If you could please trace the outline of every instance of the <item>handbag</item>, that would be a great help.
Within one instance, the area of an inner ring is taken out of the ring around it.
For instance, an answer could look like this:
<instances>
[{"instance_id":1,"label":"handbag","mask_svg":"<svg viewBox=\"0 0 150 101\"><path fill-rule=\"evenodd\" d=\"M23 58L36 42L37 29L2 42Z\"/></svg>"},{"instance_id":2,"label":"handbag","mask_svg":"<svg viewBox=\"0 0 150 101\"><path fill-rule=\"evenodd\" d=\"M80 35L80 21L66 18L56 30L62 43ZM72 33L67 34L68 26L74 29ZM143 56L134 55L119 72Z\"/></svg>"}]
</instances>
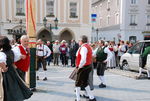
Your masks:
<instances>
[{"instance_id":1,"label":"handbag","mask_svg":"<svg viewBox=\"0 0 150 101\"><path fill-rule=\"evenodd\" d=\"M77 72L78 70L79 69L75 68L70 75L69 78L75 81L77 78Z\"/></svg>"}]
</instances>

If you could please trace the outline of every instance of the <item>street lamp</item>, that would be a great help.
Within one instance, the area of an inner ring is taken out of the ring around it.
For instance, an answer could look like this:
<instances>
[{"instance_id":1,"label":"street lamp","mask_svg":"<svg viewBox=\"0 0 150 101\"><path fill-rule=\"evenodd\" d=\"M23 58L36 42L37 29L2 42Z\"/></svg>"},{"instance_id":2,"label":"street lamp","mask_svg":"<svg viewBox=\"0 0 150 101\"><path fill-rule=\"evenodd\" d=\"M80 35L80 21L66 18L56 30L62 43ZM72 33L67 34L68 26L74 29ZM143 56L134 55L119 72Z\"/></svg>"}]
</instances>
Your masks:
<instances>
[{"instance_id":1,"label":"street lamp","mask_svg":"<svg viewBox=\"0 0 150 101\"><path fill-rule=\"evenodd\" d=\"M97 42L98 40L98 33L99 31L97 27L96 31L97 37Z\"/></svg>"},{"instance_id":2,"label":"street lamp","mask_svg":"<svg viewBox=\"0 0 150 101\"><path fill-rule=\"evenodd\" d=\"M57 16L54 21L55 25L55 29L58 29L58 21Z\"/></svg>"},{"instance_id":3,"label":"street lamp","mask_svg":"<svg viewBox=\"0 0 150 101\"><path fill-rule=\"evenodd\" d=\"M54 29L59 29L58 28L58 21L57 16L54 21L55 25ZM46 29L47 21L46 16L45 18L44 16L43 23L43 24ZM50 30L52 30L53 28L51 23L49 27L50 27Z\"/></svg>"},{"instance_id":4,"label":"street lamp","mask_svg":"<svg viewBox=\"0 0 150 101\"><path fill-rule=\"evenodd\" d=\"M47 20L45 16L43 20L44 27L46 27L47 23Z\"/></svg>"}]
</instances>

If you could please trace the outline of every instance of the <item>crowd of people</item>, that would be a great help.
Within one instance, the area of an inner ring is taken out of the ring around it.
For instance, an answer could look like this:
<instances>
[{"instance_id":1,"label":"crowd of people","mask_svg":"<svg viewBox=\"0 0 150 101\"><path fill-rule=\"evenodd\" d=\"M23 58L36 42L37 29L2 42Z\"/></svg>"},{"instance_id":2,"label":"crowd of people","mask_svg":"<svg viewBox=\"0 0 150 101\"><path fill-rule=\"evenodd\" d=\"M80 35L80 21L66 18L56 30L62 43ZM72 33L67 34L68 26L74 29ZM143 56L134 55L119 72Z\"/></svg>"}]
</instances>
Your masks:
<instances>
[{"instance_id":1,"label":"crowd of people","mask_svg":"<svg viewBox=\"0 0 150 101\"><path fill-rule=\"evenodd\" d=\"M52 42L49 41L45 42L43 40L39 39L37 41L36 51L37 63L37 69L36 67L37 73L37 80L41 79L42 78L44 82L45 81L49 78L47 78L47 66L49 66L53 63L54 66L69 67L76 67L77 71L77 76L75 84L76 97L76 101L80 101L80 90L84 90L85 92L86 93L82 96L89 99L89 101L96 101L96 99L92 93L93 92L90 91L94 89L93 84L93 69L95 68L97 71L97 76L99 77L100 81L99 88L105 88L106 86L105 75L105 70L109 68L111 69L115 68L119 66L119 62L121 57L133 44L128 42L121 41L117 44L116 45L114 41L109 41L100 40L97 42L93 43L89 43L88 41L88 37L84 35L83 35L79 41L79 42L74 41L76 40L71 40L71 43L67 43L66 40L61 40L63 41L56 40ZM4 36L0 36L0 91L0 101L22 101L31 97L32 93L32 92L28 87L25 82L26 80L25 81L26 72L28 71L30 63L30 51L28 46L29 42L29 39L27 35L23 35L20 39L20 44L11 43L8 38ZM41 72L42 71L44 77L39 77ZM17 91L16 94L12 92ZM69 61L70 59L71 63L70 65ZM13 84L10 87L9 84Z\"/></svg>"}]
</instances>

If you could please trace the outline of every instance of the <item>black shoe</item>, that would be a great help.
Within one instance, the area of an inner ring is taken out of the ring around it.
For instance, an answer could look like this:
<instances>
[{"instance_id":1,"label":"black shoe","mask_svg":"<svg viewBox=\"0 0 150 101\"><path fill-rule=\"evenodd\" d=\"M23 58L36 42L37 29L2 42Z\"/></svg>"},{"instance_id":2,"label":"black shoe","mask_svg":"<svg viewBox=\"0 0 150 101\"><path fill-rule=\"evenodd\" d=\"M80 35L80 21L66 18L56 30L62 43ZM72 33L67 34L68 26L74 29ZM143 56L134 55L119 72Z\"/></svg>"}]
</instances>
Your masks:
<instances>
[{"instance_id":1,"label":"black shoe","mask_svg":"<svg viewBox=\"0 0 150 101\"><path fill-rule=\"evenodd\" d=\"M142 78L141 74L140 76L135 76L135 79L140 80L138 79L142 79Z\"/></svg>"},{"instance_id":2,"label":"black shoe","mask_svg":"<svg viewBox=\"0 0 150 101\"><path fill-rule=\"evenodd\" d=\"M82 94L83 98L89 99L89 96L88 96L84 94L83 95Z\"/></svg>"},{"instance_id":3,"label":"black shoe","mask_svg":"<svg viewBox=\"0 0 150 101\"><path fill-rule=\"evenodd\" d=\"M102 83L99 85L99 88L106 88L106 85Z\"/></svg>"},{"instance_id":4,"label":"black shoe","mask_svg":"<svg viewBox=\"0 0 150 101\"><path fill-rule=\"evenodd\" d=\"M150 80L150 77L148 77L148 80Z\"/></svg>"},{"instance_id":5,"label":"black shoe","mask_svg":"<svg viewBox=\"0 0 150 101\"><path fill-rule=\"evenodd\" d=\"M47 81L47 77L46 76L43 80L43 81Z\"/></svg>"},{"instance_id":6,"label":"black shoe","mask_svg":"<svg viewBox=\"0 0 150 101\"><path fill-rule=\"evenodd\" d=\"M36 88L30 88L31 91L34 92L36 91Z\"/></svg>"},{"instance_id":7,"label":"black shoe","mask_svg":"<svg viewBox=\"0 0 150 101\"><path fill-rule=\"evenodd\" d=\"M96 101L96 98L92 99L89 99L89 101Z\"/></svg>"},{"instance_id":8,"label":"black shoe","mask_svg":"<svg viewBox=\"0 0 150 101\"><path fill-rule=\"evenodd\" d=\"M37 76L37 80L39 80L39 76Z\"/></svg>"}]
</instances>

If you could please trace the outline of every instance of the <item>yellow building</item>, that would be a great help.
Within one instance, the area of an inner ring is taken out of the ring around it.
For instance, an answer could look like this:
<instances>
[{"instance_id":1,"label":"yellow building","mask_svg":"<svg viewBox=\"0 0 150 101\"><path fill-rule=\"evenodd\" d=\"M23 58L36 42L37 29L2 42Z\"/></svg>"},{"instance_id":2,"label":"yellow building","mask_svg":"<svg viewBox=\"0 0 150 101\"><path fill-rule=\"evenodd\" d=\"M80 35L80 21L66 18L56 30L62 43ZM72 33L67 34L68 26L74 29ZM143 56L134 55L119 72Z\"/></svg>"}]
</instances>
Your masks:
<instances>
[{"instance_id":1,"label":"yellow building","mask_svg":"<svg viewBox=\"0 0 150 101\"><path fill-rule=\"evenodd\" d=\"M37 35L37 39L41 38L45 41L49 40L52 41L57 39L61 41L63 39L68 41L68 42L72 39L78 40L81 35L87 35L90 39L91 35L91 26L90 22L91 6L91 0L37 0L36 7L36 12L37 16L36 17L37 27L36 31ZM26 11L25 6L26 8L25 0L0 0L0 34L8 36L11 39L18 39L21 35L26 33L26 21L25 17ZM54 20L57 18L58 20L58 26L56 29ZM46 22L47 19L46 26L44 26L43 21L44 17ZM50 27L51 24L51 29Z\"/></svg>"}]
</instances>

